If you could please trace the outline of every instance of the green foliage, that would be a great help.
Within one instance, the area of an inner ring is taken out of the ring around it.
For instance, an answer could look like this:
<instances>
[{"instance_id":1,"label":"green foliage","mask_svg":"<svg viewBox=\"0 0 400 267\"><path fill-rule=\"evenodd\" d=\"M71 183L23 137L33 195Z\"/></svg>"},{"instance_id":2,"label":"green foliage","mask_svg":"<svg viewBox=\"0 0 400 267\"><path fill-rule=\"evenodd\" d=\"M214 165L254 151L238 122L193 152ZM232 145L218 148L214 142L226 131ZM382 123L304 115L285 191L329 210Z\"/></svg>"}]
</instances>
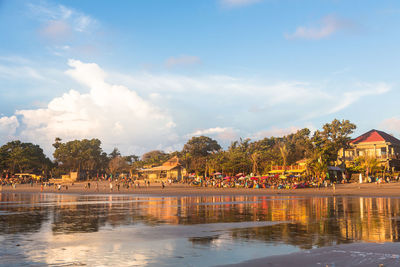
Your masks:
<instances>
[{"instance_id":1,"label":"green foliage","mask_svg":"<svg viewBox=\"0 0 400 267\"><path fill-rule=\"evenodd\" d=\"M64 170L69 171L82 171L80 170L90 171L99 169L104 170L107 168L108 162L107 154L102 151L101 146L101 141L98 139L91 139L75 140L64 143L62 143L60 139L56 139L56 141L53 145L55 148L53 155L56 161Z\"/></svg>"},{"instance_id":2,"label":"green foliage","mask_svg":"<svg viewBox=\"0 0 400 267\"><path fill-rule=\"evenodd\" d=\"M354 162L354 168L358 170L360 172L364 172L366 176L375 174L377 172L381 170L379 162L375 157L369 156L359 156L361 157L357 157Z\"/></svg>"},{"instance_id":3,"label":"green foliage","mask_svg":"<svg viewBox=\"0 0 400 267\"><path fill-rule=\"evenodd\" d=\"M47 171L52 167L52 163L44 154L42 149L40 146L29 143L23 143L18 140L7 143L0 148L0 166L2 169L6 169L13 173L18 172L25 172L29 171L34 172L43 172Z\"/></svg>"},{"instance_id":4,"label":"green foliage","mask_svg":"<svg viewBox=\"0 0 400 267\"><path fill-rule=\"evenodd\" d=\"M0 168L13 170L42 169L50 170L55 176L63 172L76 171L87 171L106 172L115 174L119 172L135 172L141 168L160 165L174 156L178 157L188 171L208 175L214 172L222 172L229 175L240 173L260 175L266 174L274 164L287 166L295 164L298 160L307 159L307 171L322 177L329 166L336 160L339 149L347 147L351 136L356 126L347 120L340 121L336 119L322 126L322 130L312 133L308 128L301 129L294 133L281 137L267 137L260 140L240 139L231 143L227 150L222 150L217 141L205 136L193 137L186 143L181 151L166 153L160 150L149 151L140 158L135 155L123 156L116 147L109 155L102 150L100 140L96 139L75 140L64 143L57 137L53 145L55 149L53 155L57 166L53 167L49 159L45 157L41 148L35 145L18 141L11 142L0 148ZM360 162L355 164L354 169L363 169L372 172L375 167Z\"/></svg>"},{"instance_id":5,"label":"green foliage","mask_svg":"<svg viewBox=\"0 0 400 267\"><path fill-rule=\"evenodd\" d=\"M164 162L170 158L169 154L164 152L160 150L153 150L142 155L142 160L144 165L160 165Z\"/></svg>"},{"instance_id":6,"label":"green foliage","mask_svg":"<svg viewBox=\"0 0 400 267\"><path fill-rule=\"evenodd\" d=\"M215 153L221 149L221 147L216 140L214 140L209 137L203 136L193 137L185 144L182 152L184 161L187 167L190 171L194 171L197 173L205 173L207 163L207 159L210 154Z\"/></svg>"}]
</instances>

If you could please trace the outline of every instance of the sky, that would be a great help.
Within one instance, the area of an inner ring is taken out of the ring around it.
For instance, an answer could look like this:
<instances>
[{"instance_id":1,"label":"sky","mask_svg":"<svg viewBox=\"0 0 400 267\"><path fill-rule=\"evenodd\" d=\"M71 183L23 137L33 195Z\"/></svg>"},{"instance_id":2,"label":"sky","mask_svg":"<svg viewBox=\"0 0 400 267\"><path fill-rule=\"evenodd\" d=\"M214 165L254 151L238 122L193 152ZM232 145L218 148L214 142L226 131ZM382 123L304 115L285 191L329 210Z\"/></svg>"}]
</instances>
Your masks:
<instances>
[{"instance_id":1,"label":"sky","mask_svg":"<svg viewBox=\"0 0 400 267\"><path fill-rule=\"evenodd\" d=\"M357 125L354 137L372 129L380 129L400 138L399 80L400 58L399 48L400 2L387 0L214 0L78 1L38 1L0 0L0 144L17 139L38 144L51 156L53 150L51 145L58 136L64 141L86 138L100 138L104 151L109 152L116 146L123 154L141 154L156 149L167 151L179 150L193 136L205 135L214 138L225 147L238 138L261 139L265 137L285 135L306 127L313 131L336 118L349 120Z\"/></svg>"}]
</instances>

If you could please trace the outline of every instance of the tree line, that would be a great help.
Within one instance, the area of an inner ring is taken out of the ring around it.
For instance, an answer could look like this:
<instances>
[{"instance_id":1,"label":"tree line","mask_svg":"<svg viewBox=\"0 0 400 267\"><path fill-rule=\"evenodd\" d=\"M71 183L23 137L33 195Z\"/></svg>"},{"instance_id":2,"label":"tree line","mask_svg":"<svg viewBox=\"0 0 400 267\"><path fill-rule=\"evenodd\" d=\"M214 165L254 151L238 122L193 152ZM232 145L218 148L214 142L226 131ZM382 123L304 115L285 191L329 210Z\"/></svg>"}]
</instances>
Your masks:
<instances>
[{"instance_id":1,"label":"tree line","mask_svg":"<svg viewBox=\"0 0 400 267\"><path fill-rule=\"evenodd\" d=\"M233 175L239 173L259 175L265 174L275 165L288 166L294 164L299 160L306 159L307 169L315 175L323 174L329 165L334 165L340 148L347 148L351 136L357 126L348 120L335 120L331 122L324 124L321 130L317 130L312 133L308 128L301 129L294 133L281 137L267 137L263 139L254 141L250 139L240 139L232 142L227 149L223 149L217 141L207 136L196 136L187 141L182 150L169 153L159 150L149 151L140 157L136 155L122 155L117 147L108 155L101 147L101 141L95 138L91 139L76 140L65 142L59 138L55 138L53 156L55 160L50 160L39 146L31 143L24 143L18 140L7 143L0 147L0 168L5 172L13 173L20 172L33 172L40 173L53 177L58 177L63 174L73 171L81 172L93 177L103 174L115 174L123 172L134 174L141 168L157 166L175 156L179 157L184 166L189 172L201 175L209 175L215 172L221 172L228 175Z\"/></svg>"}]
</instances>

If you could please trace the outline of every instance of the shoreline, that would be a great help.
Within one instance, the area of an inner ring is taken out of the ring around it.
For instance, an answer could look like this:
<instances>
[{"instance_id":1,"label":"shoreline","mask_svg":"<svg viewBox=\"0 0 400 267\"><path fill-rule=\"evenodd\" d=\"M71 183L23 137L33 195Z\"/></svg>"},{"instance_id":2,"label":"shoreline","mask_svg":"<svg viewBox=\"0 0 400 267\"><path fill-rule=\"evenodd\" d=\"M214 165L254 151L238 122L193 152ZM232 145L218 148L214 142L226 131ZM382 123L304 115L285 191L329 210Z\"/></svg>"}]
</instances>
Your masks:
<instances>
[{"instance_id":1,"label":"shoreline","mask_svg":"<svg viewBox=\"0 0 400 267\"><path fill-rule=\"evenodd\" d=\"M54 186L48 187L41 191L40 185L35 184L32 186L28 184L18 185L14 188L11 186L4 186L0 189L0 193L40 193L71 194L88 195L92 194L133 195L174 196L200 196L223 195L236 195L259 196L342 196L369 197L400 197L400 183L380 184L382 185L372 184L343 184L337 185L334 191L332 187L317 189L319 188L291 189L256 189L234 188L224 188L196 187L183 184L177 184L167 185L164 189L158 184L153 184L149 187L133 188L122 188L118 191L115 185L112 192L110 191L108 182L100 181L98 190L96 190L96 182L91 182L91 189L85 189L86 182L75 183L73 186L70 184L65 184L61 190L57 190ZM68 185L68 191L64 186Z\"/></svg>"},{"instance_id":2,"label":"shoreline","mask_svg":"<svg viewBox=\"0 0 400 267\"><path fill-rule=\"evenodd\" d=\"M364 267L391 266L399 266L400 262L399 245L395 243L352 243L350 244L343 244L324 247L287 254L264 257L257 258L235 264L219 265L219 267L237 267L252 266L256 267L261 266L314 266L322 267L327 266L360 266Z\"/></svg>"}]
</instances>

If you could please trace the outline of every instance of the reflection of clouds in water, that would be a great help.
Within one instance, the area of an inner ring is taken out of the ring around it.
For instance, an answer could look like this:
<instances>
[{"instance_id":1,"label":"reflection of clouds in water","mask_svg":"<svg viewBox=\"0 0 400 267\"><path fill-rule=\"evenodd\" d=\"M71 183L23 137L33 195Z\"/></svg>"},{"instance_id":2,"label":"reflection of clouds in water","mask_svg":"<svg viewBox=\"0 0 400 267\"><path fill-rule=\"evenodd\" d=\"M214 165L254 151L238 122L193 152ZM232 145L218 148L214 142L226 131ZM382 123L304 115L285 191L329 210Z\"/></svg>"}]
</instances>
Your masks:
<instances>
[{"instance_id":1,"label":"reflection of clouds in water","mask_svg":"<svg viewBox=\"0 0 400 267\"><path fill-rule=\"evenodd\" d=\"M120 266L147 265L149 257L144 254L141 254L138 249L132 250L132 246L126 246L127 239L120 242L116 239L110 240L108 235L103 237L101 233L93 233L91 234L67 235L53 235L49 234L43 235L37 235L36 237L41 238L40 243L45 245L46 249L40 250L34 249L26 251L27 256L30 257L32 262L42 262L49 265L61 263L66 264L81 264L101 266Z\"/></svg>"},{"instance_id":2,"label":"reflection of clouds in water","mask_svg":"<svg viewBox=\"0 0 400 267\"><path fill-rule=\"evenodd\" d=\"M321 198L294 197L218 196L177 197L121 196L98 195L94 196L66 195L29 195L15 194L6 196L2 194L0 201L0 210L10 214L6 216L0 216L0 241L4 240L4 236L8 235L14 243L2 244L4 249L9 251L14 258L18 259L17 255L26 255L29 260L21 257L15 265L23 265L30 262L41 264L82 263L89 265L106 265L125 266L168 263L181 265L188 262L196 262L196 266L206 265L212 260L224 264L228 258L233 262L237 259L249 258L252 254L260 252L265 255L266 247L271 255L294 252L300 248L330 245L343 242L366 241L391 241L399 239L397 222L400 209L400 199L327 197ZM22 205L16 205L16 201L21 201ZM0 266L5 260L0 259ZM17 241L21 246L15 247Z\"/></svg>"}]
</instances>

